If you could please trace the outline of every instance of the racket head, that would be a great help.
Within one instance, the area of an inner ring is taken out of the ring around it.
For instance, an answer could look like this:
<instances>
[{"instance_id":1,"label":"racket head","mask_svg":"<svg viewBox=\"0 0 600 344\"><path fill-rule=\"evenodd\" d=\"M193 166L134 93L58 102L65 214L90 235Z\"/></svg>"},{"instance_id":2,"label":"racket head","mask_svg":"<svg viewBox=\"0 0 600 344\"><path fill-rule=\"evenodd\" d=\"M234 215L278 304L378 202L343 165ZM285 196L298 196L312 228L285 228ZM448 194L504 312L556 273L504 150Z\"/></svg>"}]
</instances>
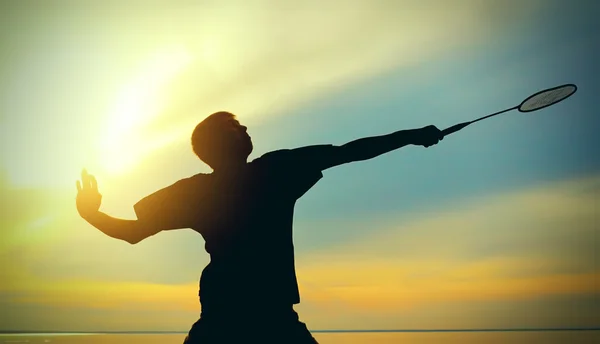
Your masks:
<instances>
[{"instance_id":1,"label":"racket head","mask_svg":"<svg viewBox=\"0 0 600 344\"><path fill-rule=\"evenodd\" d=\"M577 91L577 86L573 84L565 84L563 85L540 91L532 95L526 99L519 105L518 110L521 112L531 112L542 109L549 106L553 105L569 97Z\"/></svg>"}]
</instances>

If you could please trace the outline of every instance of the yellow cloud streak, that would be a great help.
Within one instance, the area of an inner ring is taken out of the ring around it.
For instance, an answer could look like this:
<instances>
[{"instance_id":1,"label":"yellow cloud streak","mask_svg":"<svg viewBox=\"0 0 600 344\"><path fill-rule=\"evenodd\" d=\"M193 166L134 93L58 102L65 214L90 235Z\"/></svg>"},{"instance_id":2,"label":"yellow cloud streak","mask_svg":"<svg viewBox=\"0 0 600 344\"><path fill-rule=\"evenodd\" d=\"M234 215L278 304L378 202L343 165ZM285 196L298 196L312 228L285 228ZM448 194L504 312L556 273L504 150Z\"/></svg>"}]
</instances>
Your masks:
<instances>
[{"instance_id":1,"label":"yellow cloud streak","mask_svg":"<svg viewBox=\"0 0 600 344\"><path fill-rule=\"evenodd\" d=\"M302 279L317 281L319 287L302 290L303 299L309 301L320 301L332 298L348 307L371 312L395 312L399 310L448 301L496 301L534 298L552 295L570 294L599 293L600 272L576 274L560 274L545 276L523 277L507 277L498 272L518 269L521 264L517 261L484 261L462 267L452 269L426 277L417 277L421 270L421 262L394 263L368 262L361 264L345 261L342 267L323 263L323 266L300 269L299 273ZM426 267L433 263L425 263Z\"/></svg>"},{"instance_id":2,"label":"yellow cloud streak","mask_svg":"<svg viewBox=\"0 0 600 344\"><path fill-rule=\"evenodd\" d=\"M23 303L43 304L61 308L90 308L120 310L175 310L184 311L189 310L193 311L199 309L198 299L194 297L199 289L197 284L168 285L162 284L103 281L72 280L60 281L36 281L20 287L18 291L19 295L11 299L12 302Z\"/></svg>"}]
</instances>

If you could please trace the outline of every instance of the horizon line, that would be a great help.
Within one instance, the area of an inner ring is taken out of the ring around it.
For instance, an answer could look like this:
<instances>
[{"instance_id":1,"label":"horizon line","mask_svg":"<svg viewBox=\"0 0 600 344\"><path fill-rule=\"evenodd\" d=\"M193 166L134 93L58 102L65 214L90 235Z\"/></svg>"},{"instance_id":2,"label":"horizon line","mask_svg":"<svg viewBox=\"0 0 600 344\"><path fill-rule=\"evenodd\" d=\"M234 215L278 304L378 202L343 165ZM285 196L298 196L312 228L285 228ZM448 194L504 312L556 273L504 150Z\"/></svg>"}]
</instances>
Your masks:
<instances>
[{"instance_id":1,"label":"horizon line","mask_svg":"<svg viewBox=\"0 0 600 344\"><path fill-rule=\"evenodd\" d=\"M310 330L311 333L412 333L453 332L546 332L569 331L600 331L600 327L566 327L564 328L490 328L472 329L468 328L464 329L378 329L332 329ZM84 335L95 334L185 334L189 331L48 331L26 330L0 330L0 335L9 335L46 334L50 335L55 334L68 334L75 335L80 334Z\"/></svg>"}]
</instances>

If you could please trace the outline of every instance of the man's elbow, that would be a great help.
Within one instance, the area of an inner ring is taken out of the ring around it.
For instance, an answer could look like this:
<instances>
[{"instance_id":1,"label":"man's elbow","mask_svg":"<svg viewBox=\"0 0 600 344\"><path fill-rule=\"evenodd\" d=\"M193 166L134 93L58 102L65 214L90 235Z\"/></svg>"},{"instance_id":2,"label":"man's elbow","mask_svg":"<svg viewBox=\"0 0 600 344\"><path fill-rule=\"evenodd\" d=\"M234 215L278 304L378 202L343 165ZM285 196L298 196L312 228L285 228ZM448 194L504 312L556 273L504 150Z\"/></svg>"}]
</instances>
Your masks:
<instances>
[{"instance_id":1,"label":"man's elbow","mask_svg":"<svg viewBox=\"0 0 600 344\"><path fill-rule=\"evenodd\" d=\"M133 226L130 227L128 231L126 231L127 235L121 239L132 245L136 244L140 242L150 236L156 233L152 232L151 234L148 230L148 228L138 221L132 222Z\"/></svg>"},{"instance_id":2,"label":"man's elbow","mask_svg":"<svg viewBox=\"0 0 600 344\"><path fill-rule=\"evenodd\" d=\"M157 233L148 234L150 233L140 232L135 232L132 234L125 238L123 238L123 240L132 245L134 245L155 234Z\"/></svg>"},{"instance_id":3,"label":"man's elbow","mask_svg":"<svg viewBox=\"0 0 600 344\"><path fill-rule=\"evenodd\" d=\"M137 237L126 237L128 238L123 238L124 241L132 245L134 245L142 241L145 238Z\"/></svg>"}]
</instances>

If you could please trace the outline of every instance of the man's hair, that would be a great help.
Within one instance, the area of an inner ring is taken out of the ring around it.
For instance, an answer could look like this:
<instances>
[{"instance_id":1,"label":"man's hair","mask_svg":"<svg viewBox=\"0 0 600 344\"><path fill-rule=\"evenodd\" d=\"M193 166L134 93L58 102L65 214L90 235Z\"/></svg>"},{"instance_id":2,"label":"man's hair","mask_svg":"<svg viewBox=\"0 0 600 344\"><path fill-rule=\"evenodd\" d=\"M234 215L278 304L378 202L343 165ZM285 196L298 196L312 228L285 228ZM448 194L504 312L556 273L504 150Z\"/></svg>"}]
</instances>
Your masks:
<instances>
[{"instance_id":1,"label":"man's hair","mask_svg":"<svg viewBox=\"0 0 600 344\"><path fill-rule=\"evenodd\" d=\"M235 119L235 115L229 112L224 111L220 111L210 115L196 126L192 134L191 141L194 153L204 162L213 168L219 159L223 153L227 153L228 138L225 131L231 120Z\"/></svg>"}]
</instances>

